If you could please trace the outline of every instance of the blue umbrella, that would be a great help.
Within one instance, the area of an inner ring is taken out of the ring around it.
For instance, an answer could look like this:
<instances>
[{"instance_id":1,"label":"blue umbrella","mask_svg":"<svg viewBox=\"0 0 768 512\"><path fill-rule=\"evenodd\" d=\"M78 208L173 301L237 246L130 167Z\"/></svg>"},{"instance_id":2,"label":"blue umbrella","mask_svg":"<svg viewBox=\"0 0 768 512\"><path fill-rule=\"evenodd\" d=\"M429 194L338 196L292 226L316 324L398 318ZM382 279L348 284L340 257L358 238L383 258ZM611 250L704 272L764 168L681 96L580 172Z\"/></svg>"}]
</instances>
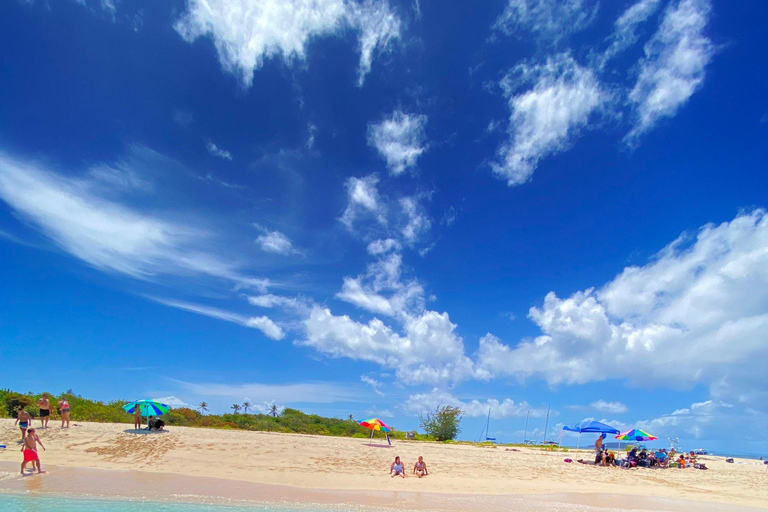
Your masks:
<instances>
[{"instance_id":1,"label":"blue umbrella","mask_svg":"<svg viewBox=\"0 0 768 512\"><path fill-rule=\"evenodd\" d=\"M165 415L170 411L170 407L167 405L154 400L145 399L131 402L123 406L123 409L130 414L134 414L137 406L140 410L140 414L144 417Z\"/></svg>"},{"instance_id":2,"label":"blue umbrella","mask_svg":"<svg viewBox=\"0 0 768 512\"><path fill-rule=\"evenodd\" d=\"M620 430L595 420L585 420L577 424L564 426L562 429L566 431L579 432L579 438L577 444L577 450L580 446L580 437L581 433L596 433L615 434L619 434Z\"/></svg>"}]
</instances>

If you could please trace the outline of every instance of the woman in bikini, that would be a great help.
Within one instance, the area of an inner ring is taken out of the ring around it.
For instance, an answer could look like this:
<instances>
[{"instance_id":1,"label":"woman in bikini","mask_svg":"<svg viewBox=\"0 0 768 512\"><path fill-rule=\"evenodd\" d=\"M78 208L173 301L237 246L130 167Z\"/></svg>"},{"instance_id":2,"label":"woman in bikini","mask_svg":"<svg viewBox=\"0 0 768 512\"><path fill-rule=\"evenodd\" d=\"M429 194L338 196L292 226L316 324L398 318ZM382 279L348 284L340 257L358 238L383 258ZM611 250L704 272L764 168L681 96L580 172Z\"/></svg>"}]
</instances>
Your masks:
<instances>
[{"instance_id":1,"label":"woman in bikini","mask_svg":"<svg viewBox=\"0 0 768 512\"><path fill-rule=\"evenodd\" d=\"M63 399L59 401L60 412L62 423L61 428L65 428L65 422L68 429L70 425L70 406L68 402L65 398L61 398Z\"/></svg>"},{"instance_id":2,"label":"woman in bikini","mask_svg":"<svg viewBox=\"0 0 768 512\"><path fill-rule=\"evenodd\" d=\"M404 466L401 461L399 456L397 456L392 464L390 469L390 473L392 477L399 476L405 477Z\"/></svg>"},{"instance_id":3,"label":"woman in bikini","mask_svg":"<svg viewBox=\"0 0 768 512\"><path fill-rule=\"evenodd\" d=\"M413 472L417 474L418 478L429 475L428 474L427 468L422 456L418 456L418 460L414 466Z\"/></svg>"}]
</instances>

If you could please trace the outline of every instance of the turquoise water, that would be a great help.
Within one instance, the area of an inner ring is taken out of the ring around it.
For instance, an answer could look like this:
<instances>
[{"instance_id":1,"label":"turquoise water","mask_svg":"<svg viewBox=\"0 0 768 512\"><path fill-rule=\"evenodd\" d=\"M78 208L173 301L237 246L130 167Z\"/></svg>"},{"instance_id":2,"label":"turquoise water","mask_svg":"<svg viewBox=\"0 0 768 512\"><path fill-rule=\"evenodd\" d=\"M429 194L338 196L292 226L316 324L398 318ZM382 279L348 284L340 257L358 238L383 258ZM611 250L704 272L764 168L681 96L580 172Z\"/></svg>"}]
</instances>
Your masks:
<instances>
[{"instance_id":1,"label":"turquoise water","mask_svg":"<svg viewBox=\"0 0 768 512\"><path fill-rule=\"evenodd\" d=\"M260 507L238 506L225 506L177 503L135 502L111 500L96 500L42 497L33 495L0 494L0 511L5 512L258 512L289 512L289 509Z\"/></svg>"}]
</instances>

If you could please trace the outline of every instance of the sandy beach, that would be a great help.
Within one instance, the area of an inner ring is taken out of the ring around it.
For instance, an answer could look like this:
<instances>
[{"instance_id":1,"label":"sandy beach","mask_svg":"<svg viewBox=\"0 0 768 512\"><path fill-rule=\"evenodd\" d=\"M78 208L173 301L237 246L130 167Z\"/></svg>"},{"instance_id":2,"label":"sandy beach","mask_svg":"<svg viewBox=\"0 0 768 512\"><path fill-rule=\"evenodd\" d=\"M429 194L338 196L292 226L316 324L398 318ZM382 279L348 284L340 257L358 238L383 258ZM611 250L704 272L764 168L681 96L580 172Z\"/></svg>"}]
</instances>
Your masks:
<instances>
[{"instance_id":1,"label":"sandy beach","mask_svg":"<svg viewBox=\"0 0 768 512\"><path fill-rule=\"evenodd\" d=\"M540 496L543 501L559 495L568 502L605 503L608 495L620 495L610 500L611 506L618 507L623 503L642 503L627 496L751 507L768 508L768 469L758 461L737 459L735 464L727 464L722 457L704 457L710 470L664 470L604 468L564 462L564 458L588 457L588 452L545 452L541 450L398 441L390 448L384 441L258 432L171 427L167 433L137 434L126 424L78 423L66 431L55 426L38 432L47 449L41 455L44 467L53 468L50 474L39 478L55 482L64 472L98 470L100 475L147 475L161 481L158 473L181 494L184 486L204 479L167 480L184 477L216 478L232 486L231 494L247 497L250 488L242 483L257 484L261 496L269 496L270 485L276 500L289 495L300 501L302 495L316 501L323 495L347 496L350 503L358 502L362 491L373 500L378 496L386 503L393 491L401 495L441 495L445 501L457 503L467 496L485 496L489 501L522 496ZM21 462L17 443L19 433L12 420L0 420L0 443L9 447L0 451L0 462L5 473L0 489L22 490L17 481L35 478L12 478L13 465ZM400 455L409 471L408 478L389 478L388 469L395 455ZM409 473L420 454L429 466L430 476L420 479ZM76 485L87 495L87 482ZM201 491L201 484L188 492Z\"/></svg>"}]
</instances>

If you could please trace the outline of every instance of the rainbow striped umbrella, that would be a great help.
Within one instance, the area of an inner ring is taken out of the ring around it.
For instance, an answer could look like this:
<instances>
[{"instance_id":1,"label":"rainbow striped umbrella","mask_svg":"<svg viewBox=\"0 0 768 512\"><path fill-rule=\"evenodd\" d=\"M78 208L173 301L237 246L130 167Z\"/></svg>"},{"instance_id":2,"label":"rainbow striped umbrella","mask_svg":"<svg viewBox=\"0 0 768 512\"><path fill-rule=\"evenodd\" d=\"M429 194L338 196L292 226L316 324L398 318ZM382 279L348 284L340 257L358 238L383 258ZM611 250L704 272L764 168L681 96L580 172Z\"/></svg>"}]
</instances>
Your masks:
<instances>
[{"instance_id":1,"label":"rainbow striped umbrella","mask_svg":"<svg viewBox=\"0 0 768 512\"><path fill-rule=\"evenodd\" d=\"M642 430L638 429L633 429L626 432L616 435L615 438L619 440L630 441L650 441L658 439L657 437L653 436Z\"/></svg>"},{"instance_id":2,"label":"rainbow striped umbrella","mask_svg":"<svg viewBox=\"0 0 768 512\"><path fill-rule=\"evenodd\" d=\"M366 428L371 429L371 439L374 431L379 430L386 432L391 432L392 428L387 425L383 422L377 418L370 418L372 419L364 420L359 422L360 425Z\"/></svg>"},{"instance_id":3,"label":"rainbow striped umbrella","mask_svg":"<svg viewBox=\"0 0 768 512\"><path fill-rule=\"evenodd\" d=\"M122 407L123 409L130 414L134 414L137 406L140 410L140 414L144 417L166 415L170 410L169 406L153 400L144 399L131 402Z\"/></svg>"}]
</instances>

